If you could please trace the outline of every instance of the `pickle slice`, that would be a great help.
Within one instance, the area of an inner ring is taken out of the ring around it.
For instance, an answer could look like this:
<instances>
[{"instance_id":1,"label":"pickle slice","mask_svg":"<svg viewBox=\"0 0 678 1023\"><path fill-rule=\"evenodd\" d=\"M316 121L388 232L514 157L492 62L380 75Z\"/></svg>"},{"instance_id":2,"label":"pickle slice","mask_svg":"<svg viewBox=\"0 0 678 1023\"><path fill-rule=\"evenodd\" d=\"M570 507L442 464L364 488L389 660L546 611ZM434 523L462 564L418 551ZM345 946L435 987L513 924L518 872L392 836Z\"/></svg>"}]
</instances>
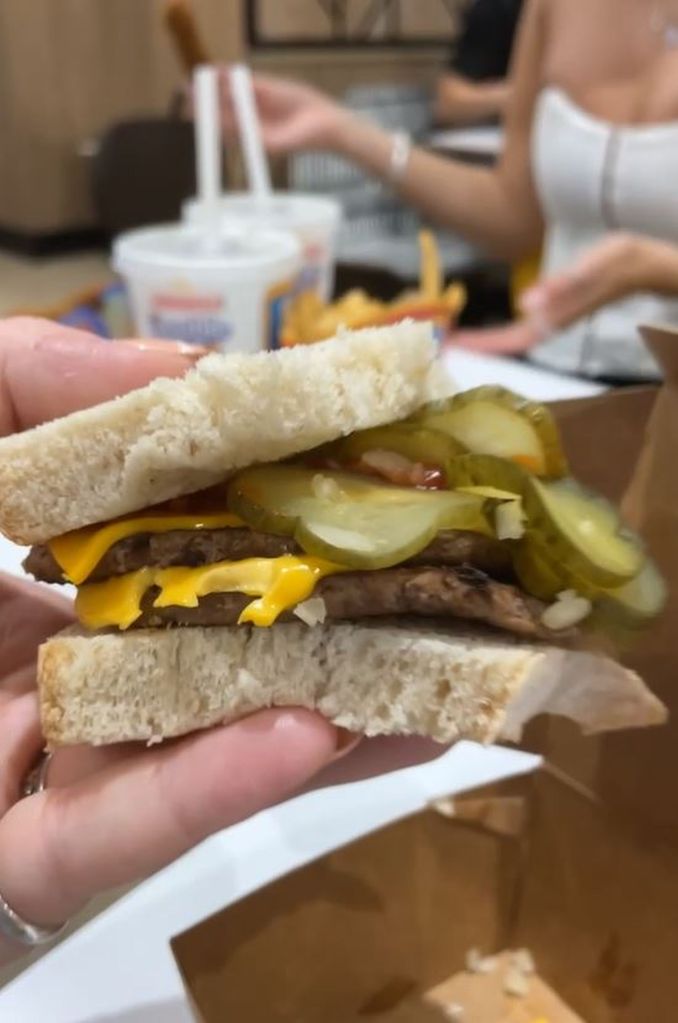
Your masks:
<instances>
[{"instance_id":1,"label":"pickle slice","mask_svg":"<svg viewBox=\"0 0 678 1023\"><path fill-rule=\"evenodd\" d=\"M248 469L236 475L228 485L228 506L253 528L294 537L306 552L354 569L378 569L395 565L420 552L443 529L467 530L492 535L485 511L486 502L478 496L443 490L430 491L389 485L344 473L323 472L292 465L268 465Z\"/></svg>"},{"instance_id":2,"label":"pickle slice","mask_svg":"<svg viewBox=\"0 0 678 1023\"><path fill-rule=\"evenodd\" d=\"M367 452L378 451L393 452L413 462L437 467L444 471L448 463L456 456L463 453L464 449L461 444L445 433L415 424L402 422L356 432L346 437L327 445L321 449L323 455L340 463L349 463L357 461Z\"/></svg>"},{"instance_id":3,"label":"pickle slice","mask_svg":"<svg viewBox=\"0 0 678 1023\"><path fill-rule=\"evenodd\" d=\"M603 498L588 492L572 480L544 481L528 476L524 499L529 531L546 550L550 562L558 564L560 573L578 577L585 584L601 588L617 587L631 580L641 570L644 560L644 553L639 537L623 525L616 509Z\"/></svg>"},{"instance_id":4,"label":"pickle slice","mask_svg":"<svg viewBox=\"0 0 678 1023\"><path fill-rule=\"evenodd\" d=\"M553 560L547 551L531 534L527 533L513 548L512 555L514 571L523 588L532 595L546 601L552 601L559 593L570 589L590 599L600 595L600 591L589 585L569 571L566 562Z\"/></svg>"},{"instance_id":5,"label":"pickle slice","mask_svg":"<svg viewBox=\"0 0 678 1023\"><path fill-rule=\"evenodd\" d=\"M667 586L657 567L651 559L647 558L639 573L629 582L619 588L607 591L600 604L600 609L604 616L621 625L631 627L642 626L659 615L664 608L667 600Z\"/></svg>"},{"instance_id":6,"label":"pickle slice","mask_svg":"<svg viewBox=\"0 0 678 1023\"><path fill-rule=\"evenodd\" d=\"M551 413L545 406L527 400L501 387L483 386L425 406L416 413L412 419L428 428L447 433L472 453L492 455L508 459L537 475L549 478L559 478L567 474L568 468L561 444L558 429Z\"/></svg>"},{"instance_id":7,"label":"pickle slice","mask_svg":"<svg viewBox=\"0 0 678 1023\"><path fill-rule=\"evenodd\" d=\"M457 457L447 467L448 486L452 488L470 488L491 489L514 497L523 495L529 475L512 461L492 455L480 454L465 454Z\"/></svg>"}]
</instances>

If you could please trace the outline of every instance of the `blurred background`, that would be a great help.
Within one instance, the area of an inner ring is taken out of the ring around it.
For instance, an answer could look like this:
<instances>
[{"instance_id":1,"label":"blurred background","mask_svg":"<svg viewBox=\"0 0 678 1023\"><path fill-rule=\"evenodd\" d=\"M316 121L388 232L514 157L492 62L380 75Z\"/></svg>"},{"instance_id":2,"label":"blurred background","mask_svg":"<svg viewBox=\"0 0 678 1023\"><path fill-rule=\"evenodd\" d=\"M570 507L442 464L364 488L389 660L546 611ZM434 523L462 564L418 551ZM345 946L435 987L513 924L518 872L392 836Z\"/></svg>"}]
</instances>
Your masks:
<instances>
[{"instance_id":1,"label":"blurred background","mask_svg":"<svg viewBox=\"0 0 678 1023\"><path fill-rule=\"evenodd\" d=\"M293 76L320 87L389 128L404 128L416 139L469 160L492 161L499 145L498 128L438 132L437 85L454 59L465 0L194 0L188 5L157 0L0 0L0 313L44 311L89 327L97 290L113 279L106 250L112 236L128 228L177 219L182 201L195 192L193 136L185 90L191 61L247 62L256 71ZM339 294L357 282L378 297L390 298L418 277L417 216L358 170L334 155L301 154L272 160L275 187L331 194L341 201L345 218L337 241ZM470 282L470 298L463 320L473 323L505 318L507 311L506 267L485 261L462 239L438 233L446 276ZM239 152L225 148L226 189L242 189L244 181Z\"/></svg>"}]
</instances>

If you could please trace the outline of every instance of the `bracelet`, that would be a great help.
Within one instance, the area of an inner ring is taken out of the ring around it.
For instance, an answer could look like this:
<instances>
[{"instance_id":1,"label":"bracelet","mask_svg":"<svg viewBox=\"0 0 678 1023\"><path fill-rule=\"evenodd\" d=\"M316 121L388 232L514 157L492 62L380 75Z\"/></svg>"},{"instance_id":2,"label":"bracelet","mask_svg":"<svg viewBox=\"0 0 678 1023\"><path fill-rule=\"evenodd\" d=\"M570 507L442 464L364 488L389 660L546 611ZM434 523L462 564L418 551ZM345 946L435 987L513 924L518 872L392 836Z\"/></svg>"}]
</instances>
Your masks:
<instances>
[{"instance_id":1,"label":"bracelet","mask_svg":"<svg viewBox=\"0 0 678 1023\"><path fill-rule=\"evenodd\" d=\"M388 174L389 180L393 183L398 183L403 177L408 167L412 146L411 136L406 132L402 131L398 131L392 134L392 142L389 160Z\"/></svg>"}]
</instances>

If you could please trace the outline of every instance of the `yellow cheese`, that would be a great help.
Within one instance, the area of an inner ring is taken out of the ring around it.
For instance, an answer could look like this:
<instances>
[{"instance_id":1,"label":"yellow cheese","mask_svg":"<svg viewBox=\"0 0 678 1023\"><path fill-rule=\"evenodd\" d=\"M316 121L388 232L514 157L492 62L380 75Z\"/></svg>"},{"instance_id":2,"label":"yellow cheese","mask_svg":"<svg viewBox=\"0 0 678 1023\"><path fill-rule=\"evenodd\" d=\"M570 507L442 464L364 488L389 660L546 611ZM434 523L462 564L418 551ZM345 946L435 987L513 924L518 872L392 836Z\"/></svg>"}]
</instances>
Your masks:
<instances>
[{"instance_id":1,"label":"yellow cheese","mask_svg":"<svg viewBox=\"0 0 678 1023\"><path fill-rule=\"evenodd\" d=\"M153 585L155 573L153 569L146 568L136 572L109 579L104 582L91 584L78 589L75 602L76 613L82 624L93 629L112 626L125 630L139 617L141 601L146 590Z\"/></svg>"},{"instance_id":2,"label":"yellow cheese","mask_svg":"<svg viewBox=\"0 0 678 1023\"><path fill-rule=\"evenodd\" d=\"M237 592L258 598L246 606L239 618L239 624L249 622L258 626L268 626L274 623L280 614L311 596L317 582L325 576L347 570L341 566L315 557L286 555L276 558L252 558L234 562L225 561L198 568L145 568L137 572L80 587L76 599L76 612L81 623L91 629L115 626L125 630L141 615L141 599L150 586L158 587L160 591L154 602L155 607L197 607L200 597L215 593Z\"/></svg>"},{"instance_id":3,"label":"yellow cheese","mask_svg":"<svg viewBox=\"0 0 678 1023\"><path fill-rule=\"evenodd\" d=\"M160 514L123 519L70 532L54 539L48 545L52 554L68 581L78 585L86 580L109 549L120 540L136 534L169 532L175 530L199 530L243 526L242 520L230 513L200 515L166 515Z\"/></svg>"}]
</instances>

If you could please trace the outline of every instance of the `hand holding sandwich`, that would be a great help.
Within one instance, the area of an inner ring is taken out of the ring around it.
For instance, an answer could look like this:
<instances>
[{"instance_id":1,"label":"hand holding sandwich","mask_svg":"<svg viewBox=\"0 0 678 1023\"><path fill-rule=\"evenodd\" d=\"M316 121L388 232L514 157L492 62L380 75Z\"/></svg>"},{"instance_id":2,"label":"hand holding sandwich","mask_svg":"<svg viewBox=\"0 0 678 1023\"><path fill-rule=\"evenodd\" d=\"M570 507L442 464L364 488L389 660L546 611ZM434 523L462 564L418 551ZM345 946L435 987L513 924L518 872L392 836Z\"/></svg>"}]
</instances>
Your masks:
<instances>
[{"instance_id":1,"label":"hand holding sandwich","mask_svg":"<svg viewBox=\"0 0 678 1023\"><path fill-rule=\"evenodd\" d=\"M33 545L24 566L38 581L75 584L77 623L43 642L34 668L35 645L67 621L68 608L42 590L11 584L16 629L6 614L5 689L19 694L38 681L40 727L33 694L9 696L0 708L0 747L5 755L4 816L0 821L0 926L15 914L44 928L59 923L96 892L145 876L215 831L308 785L348 780L433 755L428 741L517 739L525 722L541 712L564 714L591 731L662 723L666 710L636 674L589 646L604 621L635 630L657 617L666 598L661 575L613 507L572 480L551 411L497 386L451 395L430 324L405 320L387 327L341 332L323 343L252 355L212 353L188 373L185 353L152 343L112 347L30 321L13 321L0 336L5 432L62 417L0 440L0 531L17 543ZM56 750L45 789L18 800L21 784L45 740ZM315 774L352 746L344 730L375 737L346 762Z\"/></svg>"},{"instance_id":2,"label":"hand holding sandwich","mask_svg":"<svg viewBox=\"0 0 678 1023\"><path fill-rule=\"evenodd\" d=\"M38 644L72 620L71 604L42 586L0 574L3 629L0 642L0 892L8 904L27 921L49 928L64 921L96 893L133 881L160 868L210 834L288 795L334 758L346 735L310 712L292 709L263 711L226 728L217 728L150 751L136 743L102 749L76 748L60 751L50 765L46 791L20 800L20 787L43 747L35 689L35 660ZM178 345L150 342L113 346L43 321L20 318L0 324L0 433L7 435L146 384L153 376L180 376L195 360ZM24 949L0 936L0 961L11 959Z\"/></svg>"}]
</instances>

